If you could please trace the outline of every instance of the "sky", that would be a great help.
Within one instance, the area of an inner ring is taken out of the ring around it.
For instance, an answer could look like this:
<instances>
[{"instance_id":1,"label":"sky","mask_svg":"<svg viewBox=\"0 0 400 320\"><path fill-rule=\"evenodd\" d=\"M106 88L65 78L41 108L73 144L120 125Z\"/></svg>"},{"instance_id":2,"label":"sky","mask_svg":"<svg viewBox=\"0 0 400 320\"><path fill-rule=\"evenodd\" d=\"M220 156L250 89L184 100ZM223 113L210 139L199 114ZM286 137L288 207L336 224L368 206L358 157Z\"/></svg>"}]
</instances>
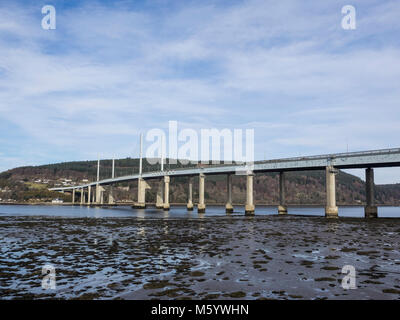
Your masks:
<instances>
[{"instance_id":1,"label":"sky","mask_svg":"<svg viewBox=\"0 0 400 320\"><path fill-rule=\"evenodd\" d=\"M178 121L178 128L255 129L255 160L352 151L359 151L399 147L400 127L400 2L396 0L354 0L296 1L288 0L210 1L171 0L135 1L44 1L0 0L0 171L24 165L35 165L66 161L118 157L137 157L139 153L139 134L154 128L167 129L169 120ZM400 183L400 168L375 170L375 183ZM341 26L343 5L353 5L356 10L356 30L344 30ZM44 30L40 24L45 15L41 12L43 5L53 5L56 10L56 30ZM349 171L364 178L363 169Z\"/></svg>"}]
</instances>

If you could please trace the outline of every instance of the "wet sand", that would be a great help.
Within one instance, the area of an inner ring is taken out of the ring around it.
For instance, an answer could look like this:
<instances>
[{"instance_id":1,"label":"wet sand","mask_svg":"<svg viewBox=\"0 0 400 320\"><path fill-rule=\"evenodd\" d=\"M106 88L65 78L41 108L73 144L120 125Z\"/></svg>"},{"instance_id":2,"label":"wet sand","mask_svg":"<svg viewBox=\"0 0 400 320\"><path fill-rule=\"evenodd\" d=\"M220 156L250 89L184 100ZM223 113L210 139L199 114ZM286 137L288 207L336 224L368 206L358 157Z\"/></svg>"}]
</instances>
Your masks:
<instances>
[{"instance_id":1,"label":"wet sand","mask_svg":"<svg viewBox=\"0 0 400 320\"><path fill-rule=\"evenodd\" d=\"M382 218L371 220L355 218L344 218L329 220L321 217L277 216L263 216L247 217L241 216L209 217L190 219L192 218L143 219L122 217L116 218L75 218L32 216L8 216L0 217L1 252L0 257L0 299L239 299L400 299L400 220ZM46 264L52 264L56 269L56 290L42 289L42 267ZM356 269L356 289L344 290L341 285L344 275L341 271L344 265L353 265Z\"/></svg>"}]
</instances>

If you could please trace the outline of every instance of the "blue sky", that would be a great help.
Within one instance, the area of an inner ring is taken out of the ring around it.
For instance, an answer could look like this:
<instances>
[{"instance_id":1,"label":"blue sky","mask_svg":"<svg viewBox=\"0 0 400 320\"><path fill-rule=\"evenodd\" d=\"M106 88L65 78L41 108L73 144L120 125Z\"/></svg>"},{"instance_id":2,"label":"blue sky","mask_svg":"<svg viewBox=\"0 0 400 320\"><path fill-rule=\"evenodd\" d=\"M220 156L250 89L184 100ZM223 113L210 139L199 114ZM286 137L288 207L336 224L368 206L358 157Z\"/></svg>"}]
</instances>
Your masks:
<instances>
[{"instance_id":1,"label":"blue sky","mask_svg":"<svg viewBox=\"0 0 400 320\"><path fill-rule=\"evenodd\" d=\"M400 127L400 21L400 1L365 0L359 1L268 1L264 0L236 1L21 1L0 1L0 171L18 166L50 163L62 161L96 159L99 152L102 157L138 156L138 134L153 128L167 129L169 120L177 120L180 128L244 128L255 128L256 160L303 155L399 147ZM341 29L341 8L349 3L357 9L357 30ZM54 5L57 11L57 30L43 30L41 7L47 4ZM400 183L400 169L376 169L376 183ZM364 175L362 171L354 170L360 177Z\"/></svg>"}]
</instances>

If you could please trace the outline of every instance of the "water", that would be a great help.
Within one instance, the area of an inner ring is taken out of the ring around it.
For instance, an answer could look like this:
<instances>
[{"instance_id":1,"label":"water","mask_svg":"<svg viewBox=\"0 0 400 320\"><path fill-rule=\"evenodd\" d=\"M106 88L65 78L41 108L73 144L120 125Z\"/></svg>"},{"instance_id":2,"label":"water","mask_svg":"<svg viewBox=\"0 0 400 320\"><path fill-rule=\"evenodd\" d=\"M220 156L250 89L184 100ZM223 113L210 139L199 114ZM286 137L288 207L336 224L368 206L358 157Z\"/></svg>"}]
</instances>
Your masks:
<instances>
[{"instance_id":1,"label":"water","mask_svg":"<svg viewBox=\"0 0 400 320\"><path fill-rule=\"evenodd\" d=\"M142 219L149 218L200 218L226 215L224 206L207 206L205 215L198 215L196 210L192 211L187 211L185 206L172 206L169 212L154 208L140 209L133 209L129 206L109 207L99 208L101 207L74 206L40 205L0 205L0 216L46 216L69 217L79 218L86 217L93 217L97 218L108 217L133 217ZM289 206L288 211L288 215L324 216L324 207L303 207ZM364 217L364 207L360 206L346 206L344 207L339 207L339 217ZM386 207L378 207L378 217L391 218L400 217L400 207ZM277 214L277 206L256 206L256 210L255 214L263 216ZM233 215L244 215L244 206L235 206Z\"/></svg>"}]
</instances>

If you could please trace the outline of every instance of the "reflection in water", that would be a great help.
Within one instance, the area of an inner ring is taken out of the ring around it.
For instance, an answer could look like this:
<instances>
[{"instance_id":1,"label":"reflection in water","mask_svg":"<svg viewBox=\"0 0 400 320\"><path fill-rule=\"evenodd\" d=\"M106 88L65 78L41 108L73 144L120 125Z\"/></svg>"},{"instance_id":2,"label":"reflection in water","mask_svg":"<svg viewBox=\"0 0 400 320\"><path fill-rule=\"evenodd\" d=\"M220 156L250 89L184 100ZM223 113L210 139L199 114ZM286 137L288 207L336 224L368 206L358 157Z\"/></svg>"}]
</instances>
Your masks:
<instances>
[{"instance_id":1,"label":"reflection in water","mask_svg":"<svg viewBox=\"0 0 400 320\"><path fill-rule=\"evenodd\" d=\"M336 233L339 227L339 224L338 219L328 219L327 227L328 227L327 231L329 232Z\"/></svg>"},{"instance_id":2,"label":"reflection in water","mask_svg":"<svg viewBox=\"0 0 400 320\"><path fill-rule=\"evenodd\" d=\"M169 218L169 211L163 210L163 218L165 219Z\"/></svg>"},{"instance_id":3,"label":"reflection in water","mask_svg":"<svg viewBox=\"0 0 400 320\"><path fill-rule=\"evenodd\" d=\"M164 227L163 228L165 236L166 235L168 235L168 224L166 223L164 223Z\"/></svg>"},{"instance_id":4,"label":"reflection in water","mask_svg":"<svg viewBox=\"0 0 400 320\"><path fill-rule=\"evenodd\" d=\"M145 228L143 227L139 227L137 233L139 236L145 237L146 235Z\"/></svg>"},{"instance_id":5,"label":"reflection in water","mask_svg":"<svg viewBox=\"0 0 400 320\"><path fill-rule=\"evenodd\" d=\"M144 219L145 217L145 209L137 209L136 217L140 219Z\"/></svg>"}]
</instances>

